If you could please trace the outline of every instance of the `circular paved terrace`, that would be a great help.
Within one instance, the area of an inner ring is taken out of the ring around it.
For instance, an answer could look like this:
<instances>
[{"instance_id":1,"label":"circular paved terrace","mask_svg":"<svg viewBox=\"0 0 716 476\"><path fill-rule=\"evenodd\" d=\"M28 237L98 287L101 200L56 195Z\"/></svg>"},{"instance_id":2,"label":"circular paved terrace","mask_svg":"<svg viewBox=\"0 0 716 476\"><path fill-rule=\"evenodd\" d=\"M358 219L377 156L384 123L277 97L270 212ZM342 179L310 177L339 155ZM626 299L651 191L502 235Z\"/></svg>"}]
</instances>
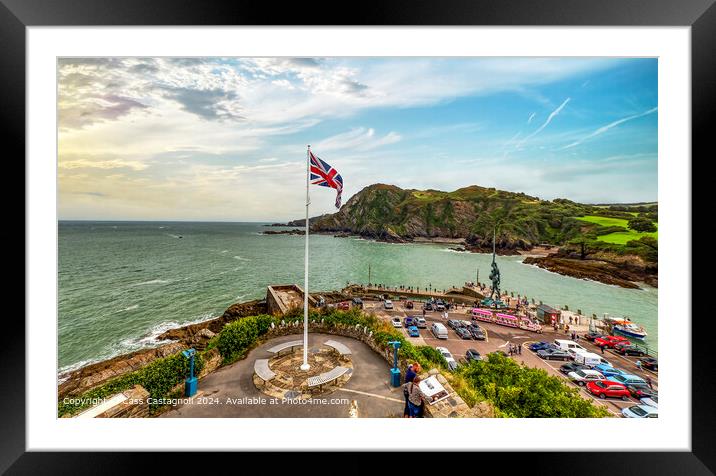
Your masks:
<instances>
[{"instance_id":1,"label":"circular paved terrace","mask_svg":"<svg viewBox=\"0 0 716 476\"><path fill-rule=\"evenodd\" d=\"M404 403L401 389L389 387L389 365L384 359L360 341L347 337L324 334L309 334L309 347L318 347L330 339L346 344L352 351L353 374L345 385L329 393L299 404L285 399L271 398L256 388L253 379L255 360L273 357L266 349L280 343L303 338L299 335L289 335L269 340L253 350L243 359L226 367L221 368L199 381L199 392L190 402L179 404L160 416L165 417L229 418L234 417L297 417L301 418L332 417L402 417ZM297 348L297 354L303 351Z\"/></svg>"}]
</instances>

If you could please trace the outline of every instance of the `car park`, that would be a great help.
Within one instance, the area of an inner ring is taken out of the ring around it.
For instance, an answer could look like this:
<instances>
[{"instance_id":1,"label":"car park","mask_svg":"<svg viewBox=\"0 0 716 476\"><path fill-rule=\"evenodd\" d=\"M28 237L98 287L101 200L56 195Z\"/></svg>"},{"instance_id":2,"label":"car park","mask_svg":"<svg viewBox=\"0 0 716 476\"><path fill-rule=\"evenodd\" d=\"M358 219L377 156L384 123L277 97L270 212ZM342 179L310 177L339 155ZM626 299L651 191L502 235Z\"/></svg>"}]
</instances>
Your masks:
<instances>
[{"instance_id":1,"label":"car park","mask_svg":"<svg viewBox=\"0 0 716 476\"><path fill-rule=\"evenodd\" d=\"M354 307L357 307L361 309L364 307L362 299L356 297L352 299L352 303Z\"/></svg>"},{"instance_id":2,"label":"car park","mask_svg":"<svg viewBox=\"0 0 716 476\"><path fill-rule=\"evenodd\" d=\"M630 393L623 384L608 380L600 380L598 381L588 382L586 385L587 390L592 394L602 399L609 398L620 398L625 401L629 399Z\"/></svg>"},{"instance_id":3,"label":"car park","mask_svg":"<svg viewBox=\"0 0 716 476\"><path fill-rule=\"evenodd\" d=\"M417 327L415 326L409 326L407 329L408 335L411 337L420 337L419 331Z\"/></svg>"},{"instance_id":4,"label":"car park","mask_svg":"<svg viewBox=\"0 0 716 476\"><path fill-rule=\"evenodd\" d=\"M436 338L441 339L448 339L448 333L447 329L443 324L439 323L433 323L431 327L431 331Z\"/></svg>"},{"instance_id":5,"label":"car park","mask_svg":"<svg viewBox=\"0 0 716 476\"><path fill-rule=\"evenodd\" d=\"M641 362L641 364L642 368L654 371L658 371L658 360L654 358L648 357L641 359L637 362Z\"/></svg>"},{"instance_id":6,"label":"car park","mask_svg":"<svg viewBox=\"0 0 716 476\"><path fill-rule=\"evenodd\" d=\"M391 320L391 322L392 326L398 328L402 328L402 324L400 318L398 317L393 317Z\"/></svg>"},{"instance_id":7,"label":"car park","mask_svg":"<svg viewBox=\"0 0 716 476\"><path fill-rule=\"evenodd\" d=\"M614 348L615 351L623 355L644 356L645 352L633 343L625 344L627 343L620 343L622 344L617 344Z\"/></svg>"},{"instance_id":8,"label":"car park","mask_svg":"<svg viewBox=\"0 0 716 476\"><path fill-rule=\"evenodd\" d=\"M388 310L392 310L394 308L391 300L385 300L383 304L384 305L384 309Z\"/></svg>"},{"instance_id":9,"label":"car park","mask_svg":"<svg viewBox=\"0 0 716 476\"><path fill-rule=\"evenodd\" d=\"M472 335L470 331L463 327L459 327L455 329L456 334L462 339L472 339Z\"/></svg>"},{"instance_id":10,"label":"car park","mask_svg":"<svg viewBox=\"0 0 716 476\"><path fill-rule=\"evenodd\" d=\"M465 357L468 363L469 362L474 361L478 361L482 359L480 353L475 349L470 348L466 352Z\"/></svg>"},{"instance_id":11,"label":"car park","mask_svg":"<svg viewBox=\"0 0 716 476\"><path fill-rule=\"evenodd\" d=\"M588 382L602 381L606 379L602 374L594 370L588 369L579 369L581 370L574 371L567 374L568 378L576 383L580 386L584 386Z\"/></svg>"},{"instance_id":12,"label":"car park","mask_svg":"<svg viewBox=\"0 0 716 476\"><path fill-rule=\"evenodd\" d=\"M543 349L538 351L537 354L539 357L545 360L570 360L571 358L568 353L562 350L558 349L548 348L550 349Z\"/></svg>"},{"instance_id":13,"label":"car park","mask_svg":"<svg viewBox=\"0 0 716 476\"><path fill-rule=\"evenodd\" d=\"M623 374L619 375L615 375L611 377L611 379L625 385L642 384L646 384L645 380L638 376L630 374Z\"/></svg>"},{"instance_id":14,"label":"car park","mask_svg":"<svg viewBox=\"0 0 716 476\"><path fill-rule=\"evenodd\" d=\"M405 317L403 322L405 327L407 328L415 325L415 321L413 317L407 316L409 317Z\"/></svg>"},{"instance_id":15,"label":"car park","mask_svg":"<svg viewBox=\"0 0 716 476\"><path fill-rule=\"evenodd\" d=\"M645 383L637 384L630 384L626 385L632 397L639 399L649 397L657 396L658 392Z\"/></svg>"},{"instance_id":16,"label":"car park","mask_svg":"<svg viewBox=\"0 0 716 476\"><path fill-rule=\"evenodd\" d=\"M619 336L610 336L609 335L594 339L594 343L600 347L612 348L619 343L630 342L627 338Z\"/></svg>"},{"instance_id":17,"label":"car park","mask_svg":"<svg viewBox=\"0 0 716 476\"><path fill-rule=\"evenodd\" d=\"M585 369L590 368L584 365L573 362L569 362L562 365L559 370L562 373L566 375L570 373L570 372L574 372L581 369Z\"/></svg>"},{"instance_id":18,"label":"car park","mask_svg":"<svg viewBox=\"0 0 716 476\"><path fill-rule=\"evenodd\" d=\"M414 323L415 321L417 327L420 328L427 328L427 322L424 318L420 317L414 317Z\"/></svg>"},{"instance_id":19,"label":"car park","mask_svg":"<svg viewBox=\"0 0 716 476\"><path fill-rule=\"evenodd\" d=\"M650 397L645 397L640 399L640 400L642 404L658 408L658 396L652 396Z\"/></svg>"},{"instance_id":20,"label":"car park","mask_svg":"<svg viewBox=\"0 0 716 476\"><path fill-rule=\"evenodd\" d=\"M658 410L657 408L642 404L643 405L636 405L632 406L622 409L622 415L627 418L658 418Z\"/></svg>"}]
</instances>

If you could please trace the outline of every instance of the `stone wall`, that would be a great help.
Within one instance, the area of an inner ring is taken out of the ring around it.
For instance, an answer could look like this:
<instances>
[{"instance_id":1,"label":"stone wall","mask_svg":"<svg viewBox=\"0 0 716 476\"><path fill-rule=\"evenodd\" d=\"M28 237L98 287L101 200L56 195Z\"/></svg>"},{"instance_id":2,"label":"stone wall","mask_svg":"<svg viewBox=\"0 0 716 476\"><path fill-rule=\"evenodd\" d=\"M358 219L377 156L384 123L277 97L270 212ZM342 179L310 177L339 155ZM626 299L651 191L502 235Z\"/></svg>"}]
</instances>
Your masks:
<instances>
[{"instance_id":1,"label":"stone wall","mask_svg":"<svg viewBox=\"0 0 716 476\"><path fill-rule=\"evenodd\" d=\"M122 392L127 398L127 400L116 405L96 416L96 418L144 418L149 417L149 405L148 400L149 396L149 392L141 386L137 385L130 389Z\"/></svg>"}]
</instances>

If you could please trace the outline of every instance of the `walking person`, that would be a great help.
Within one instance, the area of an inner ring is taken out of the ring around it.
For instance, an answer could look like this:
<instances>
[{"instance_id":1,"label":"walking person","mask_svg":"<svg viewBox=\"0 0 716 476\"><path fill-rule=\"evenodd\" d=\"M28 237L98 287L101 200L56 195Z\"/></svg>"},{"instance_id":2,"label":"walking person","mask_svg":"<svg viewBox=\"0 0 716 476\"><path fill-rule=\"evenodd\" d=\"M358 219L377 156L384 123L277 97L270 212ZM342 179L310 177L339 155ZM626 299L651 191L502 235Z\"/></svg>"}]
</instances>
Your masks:
<instances>
[{"instance_id":1,"label":"walking person","mask_svg":"<svg viewBox=\"0 0 716 476\"><path fill-rule=\"evenodd\" d=\"M414 364L409 364L405 374L405 381L406 385L414 380L417 374L414 371ZM410 417L410 413L409 400L408 401L409 394L408 390L405 385L403 391L405 403L404 409L404 413L403 417L406 418Z\"/></svg>"},{"instance_id":2,"label":"walking person","mask_svg":"<svg viewBox=\"0 0 716 476\"><path fill-rule=\"evenodd\" d=\"M651 378L647 375L645 378L647 385L648 383L649 388L653 390L653 386Z\"/></svg>"},{"instance_id":3,"label":"walking person","mask_svg":"<svg viewBox=\"0 0 716 476\"><path fill-rule=\"evenodd\" d=\"M600 346L601 352L602 354L606 353L604 351L604 346Z\"/></svg>"}]
</instances>

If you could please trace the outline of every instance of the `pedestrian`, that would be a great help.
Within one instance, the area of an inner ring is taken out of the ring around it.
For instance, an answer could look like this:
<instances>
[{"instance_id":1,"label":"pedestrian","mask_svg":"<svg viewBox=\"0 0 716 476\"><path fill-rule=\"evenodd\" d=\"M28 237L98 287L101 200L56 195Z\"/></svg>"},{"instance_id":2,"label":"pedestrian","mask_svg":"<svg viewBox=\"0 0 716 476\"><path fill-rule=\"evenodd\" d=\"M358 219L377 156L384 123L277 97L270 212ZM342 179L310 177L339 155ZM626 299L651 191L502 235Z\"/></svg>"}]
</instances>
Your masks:
<instances>
[{"instance_id":1,"label":"pedestrian","mask_svg":"<svg viewBox=\"0 0 716 476\"><path fill-rule=\"evenodd\" d=\"M509 344L509 350L508 348L509 356L511 356L513 355L513 348L512 344Z\"/></svg>"},{"instance_id":2,"label":"pedestrian","mask_svg":"<svg viewBox=\"0 0 716 476\"><path fill-rule=\"evenodd\" d=\"M407 398L409 410L409 418L415 418L420 417L420 409L426 398L422 391L420 390L419 385L421 378L416 375L412 381L405 384L404 387L407 394Z\"/></svg>"},{"instance_id":3,"label":"pedestrian","mask_svg":"<svg viewBox=\"0 0 716 476\"><path fill-rule=\"evenodd\" d=\"M647 375L645 378L646 381L650 389L653 389L652 381L650 377Z\"/></svg>"},{"instance_id":4,"label":"pedestrian","mask_svg":"<svg viewBox=\"0 0 716 476\"><path fill-rule=\"evenodd\" d=\"M426 312L425 307L423 307L422 311L423 319L426 316Z\"/></svg>"},{"instance_id":5,"label":"pedestrian","mask_svg":"<svg viewBox=\"0 0 716 476\"><path fill-rule=\"evenodd\" d=\"M518 350L518 355L521 355L521 351L522 347L520 344L517 348Z\"/></svg>"},{"instance_id":6,"label":"pedestrian","mask_svg":"<svg viewBox=\"0 0 716 476\"><path fill-rule=\"evenodd\" d=\"M641 371L642 370L643 370L641 361L639 360L637 360L636 363L637 368Z\"/></svg>"},{"instance_id":7,"label":"pedestrian","mask_svg":"<svg viewBox=\"0 0 716 476\"><path fill-rule=\"evenodd\" d=\"M417 374L414 371L414 364L409 364L405 374L405 382L406 384L413 381ZM408 401L409 394L406 385L403 390L405 403L404 409L404 413L403 417L406 418L410 417L410 409Z\"/></svg>"},{"instance_id":8,"label":"pedestrian","mask_svg":"<svg viewBox=\"0 0 716 476\"><path fill-rule=\"evenodd\" d=\"M603 355L604 353L604 346L600 346L601 352Z\"/></svg>"}]
</instances>

